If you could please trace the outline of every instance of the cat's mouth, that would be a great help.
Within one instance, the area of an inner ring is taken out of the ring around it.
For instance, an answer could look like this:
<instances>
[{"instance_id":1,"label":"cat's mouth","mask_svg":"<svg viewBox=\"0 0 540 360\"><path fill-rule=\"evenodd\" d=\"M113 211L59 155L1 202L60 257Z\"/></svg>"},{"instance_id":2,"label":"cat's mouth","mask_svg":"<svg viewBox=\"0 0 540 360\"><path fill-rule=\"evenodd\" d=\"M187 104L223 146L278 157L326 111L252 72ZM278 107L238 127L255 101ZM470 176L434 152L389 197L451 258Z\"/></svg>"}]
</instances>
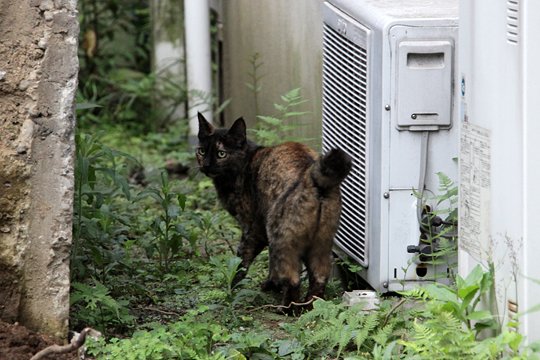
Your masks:
<instances>
[{"instance_id":1,"label":"cat's mouth","mask_svg":"<svg viewBox=\"0 0 540 360\"><path fill-rule=\"evenodd\" d=\"M201 171L202 173L211 178L215 178L219 176L219 173L210 169L203 167L202 166Z\"/></svg>"}]
</instances>

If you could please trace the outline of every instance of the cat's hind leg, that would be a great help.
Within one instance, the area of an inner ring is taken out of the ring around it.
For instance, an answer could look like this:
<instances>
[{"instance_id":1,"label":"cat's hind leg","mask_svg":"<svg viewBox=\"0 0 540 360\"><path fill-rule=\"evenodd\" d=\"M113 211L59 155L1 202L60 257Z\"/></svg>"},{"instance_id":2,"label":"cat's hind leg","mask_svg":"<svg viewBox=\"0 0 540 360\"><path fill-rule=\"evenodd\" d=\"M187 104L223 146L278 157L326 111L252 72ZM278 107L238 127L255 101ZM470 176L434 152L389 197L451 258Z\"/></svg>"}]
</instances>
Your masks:
<instances>
[{"instance_id":1,"label":"cat's hind leg","mask_svg":"<svg viewBox=\"0 0 540 360\"><path fill-rule=\"evenodd\" d=\"M305 302L311 301L314 297L323 298L324 296L326 285L329 279L332 269L332 253L333 239L338 226L339 216L339 199L334 198L329 201L322 201L319 209L318 220L316 230L312 234L312 239L311 244L305 256L305 262L309 278L309 286Z\"/></svg>"},{"instance_id":2,"label":"cat's hind leg","mask_svg":"<svg viewBox=\"0 0 540 360\"><path fill-rule=\"evenodd\" d=\"M316 298L324 298L326 286L330 276L332 268L332 264L331 249L321 249L319 248L309 252L309 253L306 259L306 267L308 272L309 282L309 287L304 301L309 302Z\"/></svg>"},{"instance_id":3,"label":"cat's hind leg","mask_svg":"<svg viewBox=\"0 0 540 360\"><path fill-rule=\"evenodd\" d=\"M270 261L271 265L268 280L264 283L268 288L282 292L282 299L281 303L284 307L285 312L291 314L298 313L298 306L293 303L299 303L301 286L301 280L300 276L302 263L298 250L293 247L288 246L289 242L285 241L282 236L278 241L274 241L270 247Z\"/></svg>"}]
</instances>

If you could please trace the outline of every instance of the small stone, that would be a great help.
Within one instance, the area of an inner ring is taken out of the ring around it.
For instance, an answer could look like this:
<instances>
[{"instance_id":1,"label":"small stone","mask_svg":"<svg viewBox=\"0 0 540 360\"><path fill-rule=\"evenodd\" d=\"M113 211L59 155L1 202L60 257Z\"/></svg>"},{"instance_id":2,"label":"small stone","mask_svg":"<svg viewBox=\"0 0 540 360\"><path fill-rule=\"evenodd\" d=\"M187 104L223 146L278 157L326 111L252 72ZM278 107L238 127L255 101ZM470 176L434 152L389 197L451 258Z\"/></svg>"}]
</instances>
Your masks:
<instances>
[{"instance_id":1,"label":"small stone","mask_svg":"<svg viewBox=\"0 0 540 360\"><path fill-rule=\"evenodd\" d=\"M19 90L23 91L27 90L30 85L30 82L27 80L22 80L19 84Z\"/></svg>"},{"instance_id":2,"label":"small stone","mask_svg":"<svg viewBox=\"0 0 540 360\"><path fill-rule=\"evenodd\" d=\"M38 48L37 48L32 52L31 57L34 61L35 60L41 59L44 55L44 51Z\"/></svg>"},{"instance_id":3,"label":"small stone","mask_svg":"<svg viewBox=\"0 0 540 360\"><path fill-rule=\"evenodd\" d=\"M44 13L44 17L46 21L52 21L54 17L54 14L50 11L45 11Z\"/></svg>"},{"instance_id":4,"label":"small stone","mask_svg":"<svg viewBox=\"0 0 540 360\"><path fill-rule=\"evenodd\" d=\"M40 111L39 111L37 106L35 104L28 109L28 114L29 112L30 116L34 117L34 118L39 116L40 115Z\"/></svg>"},{"instance_id":5,"label":"small stone","mask_svg":"<svg viewBox=\"0 0 540 360\"><path fill-rule=\"evenodd\" d=\"M0 71L0 81L3 80L6 74L6 71Z\"/></svg>"},{"instance_id":6,"label":"small stone","mask_svg":"<svg viewBox=\"0 0 540 360\"><path fill-rule=\"evenodd\" d=\"M28 149L29 148L25 145L19 145L18 147L17 145L16 152L20 155L22 155L27 153Z\"/></svg>"},{"instance_id":7,"label":"small stone","mask_svg":"<svg viewBox=\"0 0 540 360\"><path fill-rule=\"evenodd\" d=\"M4 187L9 188L13 185L8 181L7 180L4 184Z\"/></svg>"},{"instance_id":8,"label":"small stone","mask_svg":"<svg viewBox=\"0 0 540 360\"><path fill-rule=\"evenodd\" d=\"M37 44L40 49L44 49L43 50L47 48L47 40L45 38L41 38L38 43L39 44Z\"/></svg>"},{"instance_id":9,"label":"small stone","mask_svg":"<svg viewBox=\"0 0 540 360\"><path fill-rule=\"evenodd\" d=\"M42 1L39 7L41 11L49 11L53 9L54 7L54 5L52 1L50 0L42 0Z\"/></svg>"},{"instance_id":10,"label":"small stone","mask_svg":"<svg viewBox=\"0 0 540 360\"><path fill-rule=\"evenodd\" d=\"M5 226L1 228L0 227L0 232L5 233L10 233L11 231L11 229L9 227Z\"/></svg>"},{"instance_id":11,"label":"small stone","mask_svg":"<svg viewBox=\"0 0 540 360\"><path fill-rule=\"evenodd\" d=\"M65 9L71 11L75 9L77 7L73 6L73 1L65 0L54 0L54 2L55 8L61 10L61 9Z\"/></svg>"}]
</instances>

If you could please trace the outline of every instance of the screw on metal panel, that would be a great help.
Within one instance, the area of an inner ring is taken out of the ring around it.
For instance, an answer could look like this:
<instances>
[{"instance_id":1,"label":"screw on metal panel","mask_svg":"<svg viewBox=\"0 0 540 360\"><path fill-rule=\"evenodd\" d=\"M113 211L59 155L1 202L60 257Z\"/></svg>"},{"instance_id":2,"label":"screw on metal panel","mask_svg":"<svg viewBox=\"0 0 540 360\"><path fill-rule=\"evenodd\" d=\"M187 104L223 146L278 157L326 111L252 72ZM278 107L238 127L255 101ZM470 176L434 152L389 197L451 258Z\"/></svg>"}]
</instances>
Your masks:
<instances>
[{"instance_id":1,"label":"screw on metal panel","mask_svg":"<svg viewBox=\"0 0 540 360\"><path fill-rule=\"evenodd\" d=\"M390 195L389 192L384 192L383 195L384 198L387 199L391 196Z\"/></svg>"},{"instance_id":2,"label":"screw on metal panel","mask_svg":"<svg viewBox=\"0 0 540 360\"><path fill-rule=\"evenodd\" d=\"M385 288L388 288L389 285L388 282L383 282L382 286Z\"/></svg>"},{"instance_id":3,"label":"screw on metal panel","mask_svg":"<svg viewBox=\"0 0 540 360\"><path fill-rule=\"evenodd\" d=\"M385 108L386 111L390 111L391 108L389 104L387 104L386 103Z\"/></svg>"},{"instance_id":4,"label":"screw on metal panel","mask_svg":"<svg viewBox=\"0 0 540 360\"><path fill-rule=\"evenodd\" d=\"M412 119L416 119L417 117L417 115L416 114L412 114L411 117Z\"/></svg>"}]
</instances>

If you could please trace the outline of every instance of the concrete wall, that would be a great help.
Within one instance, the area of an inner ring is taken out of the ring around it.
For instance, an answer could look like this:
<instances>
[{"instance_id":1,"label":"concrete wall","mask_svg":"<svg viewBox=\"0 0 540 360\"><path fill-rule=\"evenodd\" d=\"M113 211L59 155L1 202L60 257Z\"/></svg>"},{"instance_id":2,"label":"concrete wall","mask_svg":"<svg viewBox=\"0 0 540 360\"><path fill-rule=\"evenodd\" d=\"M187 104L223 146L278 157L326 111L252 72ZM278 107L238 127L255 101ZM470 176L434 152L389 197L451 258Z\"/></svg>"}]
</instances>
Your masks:
<instances>
[{"instance_id":1,"label":"concrete wall","mask_svg":"<svg viewBox=\"0 0 540 360\"><path fill-rule=\"evenodd\" d=\"M229 124L242 115L248 122L248 126L252 126L255 116L255 103L252 92L245 84L250 82L249 75L251 68L249 60L255 53L259 53L262 64L259 70L262 86L258 101L261 115L274 115L273 103L280 102L280 95L294 88L301 87L303 97L310 101L302 107L311 114L303 117L299 122L311 124L297 132L299 136L320 138L321 131L322 33L321 0L230 0L223 2L224 90L225 98L231 98L232 102L226 112L226 120Z\"/></svg>"},{"instance_id":2,"label":"concrete wall","mask_svg":"<svg viewBox=\"0 0 540 360\"><path fill-rule=\"evenodd\" d=\"M0 0L0 259L0 318L10 321L16 320L33 329L61 338L66 335L69 310L69 265L73 188L73 155L74 97L77 85L77 46L78 26L76 14L76 0Z\"/></svg>"}]
</instances>

